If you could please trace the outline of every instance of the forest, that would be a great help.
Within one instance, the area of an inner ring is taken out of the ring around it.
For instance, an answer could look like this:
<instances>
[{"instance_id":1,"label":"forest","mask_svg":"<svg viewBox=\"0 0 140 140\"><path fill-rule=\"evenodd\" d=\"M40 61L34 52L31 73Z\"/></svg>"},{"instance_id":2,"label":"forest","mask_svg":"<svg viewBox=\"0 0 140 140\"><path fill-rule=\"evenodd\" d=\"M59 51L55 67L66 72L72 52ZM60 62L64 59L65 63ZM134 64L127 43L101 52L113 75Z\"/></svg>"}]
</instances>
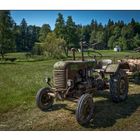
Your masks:
<instances>
[{"instance_id":1,"label":"forest","mask_svg":"<svg viewBox=\"0 0 140 140\"><path fill-rule=\"evenodd\" d=\"M71 48L76 48L76 49L80 48L79 41L83 40L92 45L98 43L102 44L102 49L106 50L109 49L113 49L116 45L120 46L122 50L133 50L140 46L140 23L133 18L131 20L129 23L124 23L124 21L120 20L116 22L108 18L108 23L104 25L93 18L90 23L86 25L76 24L71 16L67 17L66 21L61 13L58 13L57 20L56 18L55 27L53 31L47 21L41 27L34 25L29 25L24 17L19 25L12 19L10 11L0 11L0 54L3 59L5 54L11 52L27 52L32 54L41 55L45 55L49 57L56 58L63 56L63 55L68 56L68 53ZM101 48L96 48L99 49Z\"/></svg>"}]
</instances>

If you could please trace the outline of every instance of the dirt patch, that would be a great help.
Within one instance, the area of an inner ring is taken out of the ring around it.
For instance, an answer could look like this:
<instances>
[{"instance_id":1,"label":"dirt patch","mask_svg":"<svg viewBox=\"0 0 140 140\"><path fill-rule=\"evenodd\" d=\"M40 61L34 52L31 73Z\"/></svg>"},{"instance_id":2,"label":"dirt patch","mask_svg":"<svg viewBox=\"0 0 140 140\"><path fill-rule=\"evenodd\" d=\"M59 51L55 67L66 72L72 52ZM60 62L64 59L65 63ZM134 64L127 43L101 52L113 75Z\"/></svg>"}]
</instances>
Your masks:
<instances>
[{"instance_id":1,"label":"dirt patch","mask_svg":"<svg viewBox=\"0 0 140 140\"><path fill-rule=\"evenodd\" d=\"M75 116L75 111L76 105L77 104L66 101L62 102L56 102L52 109L51 110L47 112L43 112L38 109L34 102L32 105L28 106L26 104L18 107L5 113L1 113L0 116L0 130L65 130L72 130L70 131L79 130L140 130L140 97L140 93L137 92L140 91L140 86L131 84L129 90L129 94L128 99L124 102L118 104L112 103L110 99L107 91L103 93L102 92L96 95L95 94L94 100L96 109L95 114L93 118L93 120L87 128L85 128L79 125L76 121Z\"/></svg>"}]
</instances>

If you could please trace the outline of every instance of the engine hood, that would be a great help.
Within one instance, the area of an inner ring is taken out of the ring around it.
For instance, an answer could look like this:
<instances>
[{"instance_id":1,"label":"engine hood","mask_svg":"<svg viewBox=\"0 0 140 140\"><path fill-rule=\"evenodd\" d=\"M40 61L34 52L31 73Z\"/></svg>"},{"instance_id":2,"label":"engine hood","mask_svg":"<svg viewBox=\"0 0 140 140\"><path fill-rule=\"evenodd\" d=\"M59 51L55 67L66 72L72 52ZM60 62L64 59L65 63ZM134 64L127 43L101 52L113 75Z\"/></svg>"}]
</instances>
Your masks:
<instances>
[{"instance_id":1,"label":"engine hood","mask_svg":"<svg viewBox=\"0 0 140 140\"><path fill-rule=\"evenodd\" d=\"M75 66L79 67L77 66L82 67L80 66L86 67L90 67L95 66L95 64L96 62L92 60L90 61L60 61L55 63L54 65L54 69L57 70L63 70L67 68L68 66L73 67L71 66Z\"/></svg>"}]
</instances>

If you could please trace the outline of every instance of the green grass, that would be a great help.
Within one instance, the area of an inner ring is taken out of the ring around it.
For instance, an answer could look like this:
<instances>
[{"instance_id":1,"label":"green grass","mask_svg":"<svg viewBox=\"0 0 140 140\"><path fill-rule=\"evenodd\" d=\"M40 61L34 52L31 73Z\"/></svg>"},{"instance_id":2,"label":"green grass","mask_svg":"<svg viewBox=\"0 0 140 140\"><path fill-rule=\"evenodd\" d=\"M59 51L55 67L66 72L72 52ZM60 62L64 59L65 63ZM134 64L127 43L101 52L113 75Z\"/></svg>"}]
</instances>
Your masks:
<instances>
[{"instance_id":1,"label":"green grass","mask_svg":"<svg viewBox=\"0 0 140 140\"><path fill-rule=\"evenodd\" d=\"M26 51L25 53L21 52L22 53L7 53L5 56L5 58L16 58L16 62L27 62L40 61L47 60L51 58L48 58L42 55L33 55L30 57L26 57Z\"/></svg>"},{"instance_id":2,"label":"green grass","mask_svg":"<svg viewBox=\"0 0 140 140\"><path fill-rule=\"evenodd\" d=\"M121 59L125 58L126 55L129 58L138 58L140 57L140 53L138 52L133 51L129 51L115 52L111 50L96 50L96 51L101 53L102 54L102 58L100 58L99 54L91 52L90 55L91 56L96 55L98 59L107 59L105 58L114 59L112 60L117 59ZM9 53L4 57L8 57L13 58L11 57L17 58L17 62L24 62L22 61L28 62L26 61L30 62L37 61L49 60L51 59L47 57L40 55L42 56L34 55L30 57L32 58L26 58L26 53ZM76 52L76 59L81 59L81 54L80 52ZM69 52L69 58L67 59L72 59L73 57L72 52ZM89 58L87 54L87 52L84 52L85 59L89 59ZM61 59L66 59L65 57Z\"/></svg>"},{"instance_id":3,"label":"green grass","mask_svg":"<svg viewBox=\"0 0 140 140\"><path fill-rule=\"evenodd\" d=\"M20 62L4 64L0 64L0 102L0 112L6 112L26 102L28 103L32 103L34 101L34 97L36 93L37 90L42 86L44 86L44 84L43 80L45 76L46 71L47 73L47 75L51 75L52 66L55 61L56 60L48 60L50 61L32 62Z\"/></svg>"},{"instance_id":4,"label":"green grass","mask_svg":"<svg viewBox=\"0 0 140 140\"><path fill-rule=\"evenodd\" d=\"M126 58L126 57L129 58L139 58L140 57L140 53L139 52L129 51L115 52L111 50L95 50L103 55L102 56L101 58L100 55L96 53L92 52L89 53L91 57L88 57L88 53L86 52L84 52L85 59L90 59L88 58L93 59L93 55L96 55L97 57L97 59L111 59L116 62L116 60ZM77 51L76 56L77 59L81 59L81 54L82 53L78 52ZM72 58L72 53L69 54L70 58Z\"/></svg>"},{"instance_id":5,"label":"green grass","mask_svg":"<svg viewBox=\"0 0 140 140\"><path fill-rule=\"evenodd\" d=\"M16 53L12 54L8 54L9 57L17 57L19 61L12 63L10 62L0 63L0 130L140 130L140 91L140 86L138 85L130 84L129 92L129 96L127 101L117 104L113 103L109 97L108 91L102 92L95 95L94 99L95 105L95 115L91 123L88 128L83 127L79 125L76 121L75 116L75 112L76 104L67 101L61 102L56 102L51 111L47 112L42 112L36 107L35 100L36 93L40 88L45 86L45 82L43 80L46 75L51 77L52 75L53 64L59 60L54 60L44 59L41 61L36 57L32 58L32 60L27 60L23 53ZM100 51L106 56L110 55L110 57L114 56L115 52L111 51ZM129 55L133 52L121 52L117 55L119 59L125 55ZM136 52L134 56L139 55ZM79 57L81 55L78 53ZM108 58L107 56L103 58Z\"/></svg>"}]
</instances>

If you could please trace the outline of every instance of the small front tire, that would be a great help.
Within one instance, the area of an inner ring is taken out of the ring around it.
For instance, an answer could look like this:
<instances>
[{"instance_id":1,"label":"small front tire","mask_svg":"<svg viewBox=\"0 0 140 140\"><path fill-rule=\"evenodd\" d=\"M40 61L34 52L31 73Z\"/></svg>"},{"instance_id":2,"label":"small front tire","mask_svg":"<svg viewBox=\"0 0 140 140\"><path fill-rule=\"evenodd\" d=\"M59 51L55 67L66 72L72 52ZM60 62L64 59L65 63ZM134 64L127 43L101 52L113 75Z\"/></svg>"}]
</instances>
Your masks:
<instances>
[{"instance_id":1,"label":"small front tire","mask_svg":"<svg viewBox=\"0 0 140 140\"><path fill-rule=\"evenodd\" d=\"M42 88L37 92L36 99L36 103L39 108L43 111L46 111L52 107L54 100L54 98L48 94L50 92L50 88Z\"/></svg>"},{"instance_id":2,"label":"small front tire","mask_svg":"<svg viewBox=\"0 0 140 140\"><path fill-rule=\"evenodd\" d=\"M78 102L77 108L76 111L76 117L77 121L80 125L84 126L88 124L92 118L94 113L94 105L92 97L90 94L85 94L81 96Z\"/></svg>"}]
</instances>

